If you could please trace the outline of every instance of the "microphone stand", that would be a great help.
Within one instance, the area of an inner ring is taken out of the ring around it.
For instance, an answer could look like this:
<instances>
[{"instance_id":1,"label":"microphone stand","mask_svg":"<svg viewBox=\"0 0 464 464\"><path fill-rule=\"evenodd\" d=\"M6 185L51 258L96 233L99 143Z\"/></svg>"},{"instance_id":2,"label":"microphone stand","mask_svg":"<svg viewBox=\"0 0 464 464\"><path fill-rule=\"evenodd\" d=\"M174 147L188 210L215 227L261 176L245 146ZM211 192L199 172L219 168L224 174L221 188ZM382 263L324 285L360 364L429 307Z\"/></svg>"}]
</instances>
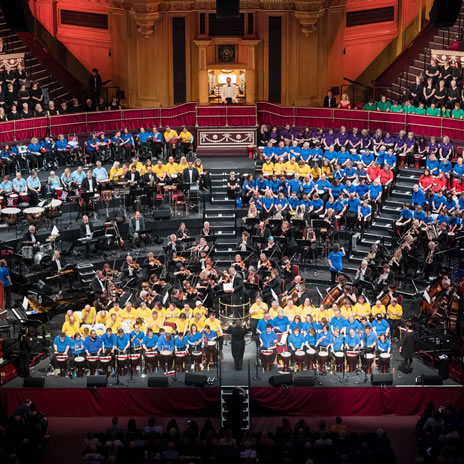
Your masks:
<instances>
[{"instance_id":1,"label":"microphone stand","mask_svg":"<svg viewBox=\"0 0 464 464\"><path fill-rule=\"evenodd\" d=\"M254 376L252 380L257 381L261 380L261 378L259 375L259 349L260 348L256 347L256 351L255 370L255 378Z\"/></svg>"},{"instance_id":2,"label":"microphone stand","mask_svg":"<svg viewBox=\"0 0 464 464\"><path fill-rule=\"evenodd\" d=\"M133 371L132 366L131 359L129 359L129 363L130 374L130 378L128 381L128 383L135 383L135 381L133 378ZM129 334L129 353L132 354L133 354L133 350L132 339L130 333Z\"/></svg>"}]
</instances>

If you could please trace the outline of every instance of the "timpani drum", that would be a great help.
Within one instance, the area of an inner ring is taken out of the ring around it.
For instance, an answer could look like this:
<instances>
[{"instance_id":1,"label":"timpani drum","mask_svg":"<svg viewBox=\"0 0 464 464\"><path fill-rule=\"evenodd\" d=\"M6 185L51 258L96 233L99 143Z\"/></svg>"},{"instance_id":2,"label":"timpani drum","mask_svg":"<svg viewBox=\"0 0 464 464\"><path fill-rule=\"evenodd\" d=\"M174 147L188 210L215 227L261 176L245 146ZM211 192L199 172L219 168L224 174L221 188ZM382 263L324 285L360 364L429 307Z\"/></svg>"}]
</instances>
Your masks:
<instances>
[{"instance_id":1,"label":"timpani drum","mask_svg":"<svg viewBox=\"0 0 464 464\"><path fill-rule=\"evenodd\" d=\"M108 356L100 356L99 359L100 367L102 370L104 375L107 376L109 375L109 367L111 363L112 357L111 355L106 355Z\"/></svg>"},{"instance_id":2,"label":"timpani drum","mask_svg":"<svg viewBox=\"0 0 464 464\"><path fill-rule=\"evenodd\" d=\"M283 371L285 372L289 372L289 364L291 356L291 353L287 351L285 351L281 353L280 354L283 364Z\"/></svg>"},{"instance_id":3,"label":"timpani drum","mask_svg":"<svg viewBox=\"0 0 464 464\"><path fill-rule=\"evenodd\" d=\"M109 202L112 200L113 196L113 192L110 190L102 190L101 193L101 197L102 201Z\"/></svg>"},{"instance_id":4,"label":"timpani drum","mask_svg":"<svg viewBox=\"0 0 464 464\"><path fill-rule=\"evenodd\" d=\"M307 351L307 364L308 370L312 370L315 369L316 354L316 350L312 349L314 348L309 348Z\"/></svg>"},{"instance_id":5,"label":"timpani drum","mask_svg":"<svg viewBox=\"0 0 464 464\"><path fill-rule=\"evenodd\" d=\"M171 351L167 350L163 350L161 351L160 352L160 360L162 364L164 370L166 373L169 369L171 361L172 354Z\"/></svg>"},{"instance_id":6,"label":"timpani drum","mask_svg":"<svg viewBox=\"0 0 464 464\"><path fill-rule=\"evenodd\" d=\"M18 217L21 212L22 211L18 208L14 207L6 207L8 208L4 208L0 211L3 221L6 223L11 226L16 224Z\"/></svg>"},{"instance_id":7,"label":"timpani drum","mask_svg":"<svg viewBox=\"0 0 464 464\"><path fill-rule=\"evenodd\" d=\"M390 364L391 354L387 353L381 353L379 359L379 370L383 373L389 373L390 371Z\"/></svg>"},{"instance_id":8,"label":"timpani drum","mask_svg":"<svg viewBox=\"0 0 464 464\"><path fill-rule=\"evenodd\" d=\"M126 374L127 362L128 357L127 354L117 354L116 357L117 367L118 373L120 376L124 376Z\"/></svg>"},{"instance_id":9,"label":"timpani drum","mask_svg":"<svg viewBox=\"0 0 464 464\"><path fill-rule=\"evenodd\" d=\"M303 371L304 367L305 353L303 350L296 350L295 353L295 359L298 367L298 371Z\"/></svg>"},{"instance_id":10,"label":"timpani drum","mask_svg":"<svg viewBox=\"0 0 464 464\"><path fill-rule=\"evenodd\" d=\"M42 268L47 268L50 264L52 259L48 252L44 252L40 251L34 255L34 264Z\"/></svg>"},{"instance_id":11,"label":"timpani drum","mask_svg":"<svg viewBox=\"0 0 464 464\"><path fill-rule=\"evenodd\" d=\"M26 218L26 219L31 225L35 225L39 223L43 219L43 215L45 210L41 207L31 207L24 209L23 215L24 214Z\"/></svg>"},{"instance_id":12,"label":"timpani drum","mask_svg":"<svg viewBox=\"0 0 464 464\"><path fill-rule=\"evenodd\" d=\"M146 351L144 357L145 355L145 359L146 369L148 373L152 373L155 371L156 367L157 355L158 355L157 351Z\"/></svg>"},{"instance_id":13,"label":"timpani drum","mask_svg":"<svg viewBox=\"0 0 464 464\"><path fill-rule=\"evenodd\" d=\"M132 375L136 375L137 366L139 365L141 356L139 353L132 353L134 354L129 354L128 358L129 358L130 365L131 367Z\"/></svg>"},{"instance_id":14,"label":"timpani drum","mask_svg":"<svg viewBox=\"0 0 464 464\"><path fill-rule=\"evenodd\" d=\"M271 363L274 352L273 350L263 350L262 349L261 354L263 358L264 365L264 369L265 371L269 371L272 369L272 365Z\"/></svg>"},{"instance_id":15,"label":"timpani drum","mask_svg":"<svg viewBox=\"0 0 464 464\"><path fill-rule=\"evenodd\" d=\"M215 363L216 353L217 350L216 345L216 341L209 340L207 345L208 363L208 364L212 364Z\"/></svg>"},{"instance_id":16,"label":"timpani drum","mask_svg":"<svg viewBox=\"0 0 464 464\"><path fill-rule=\"evenodd\" d=\"M187 350L183 351L177 351L175 354L176 364L176 368L177 372L184 372L184 367L186 363L188 352Z\"/></svg>"},{"instance_id":17,"label":"timpani drum","mask_svg":"<svg viewBox=\"0 0 464 464\"><path fill-rule=\"evenodd\" d=\"M19 198L20 204L28 204L28 193L26 192L20 192L19 194Z\"/></svg>"},{"instance_id":18,"label":"timpani drum","mask_svg":"<svg viewBox=\"0 0 464 464\"><path fill-rule=\"evenodd\" d=\"M18 195L14 193L9 193L11 194L7 194L6 199L6 204L7 208L16 208L18 204Z\"/></svg>"},{"instance_id":19,"label":"timpani drum","mask_svg":"<svg viewBox=\"0 0 464 464\"><path fill-rule=\"evenodd\" d=\"M359 352L357 351L347 351L346 356L348 367L348 372L354 372L356 369L358 364L359 358Z\"/></svg>"},{"instance_id":20,"label":"timpani drum","mask_svg":"<svg viewBox=\"0 0 464 464\"><path fill-rule=\"evenodd\" d=\"M89 370L90 375L95 375L98 365L99 357L97 356L87 356L87 363Z\"/></svg>"},{"instance_id":21,"label":"timpani drum","mask_svg":"<svg viewBox=\"0 0 464 464\"><path fill-rule=\"evenodd\" d=\"M192 351L192 359L194 366L194 371L199 371L202 360L202 355L203 355L201 350L195 350L197 351Z\"/></svg>"},{"instance_id":22,"label":"timpani drum","mask_svg":"<svg viewBox=\"0 0 464 464\"><path fill-rule=\"evenodd\" d=\"M58 200L54 199L46 206L45 207L45 211L44 213L47 218L51 219L59 216L61 213L62 200Z\"/></svg>"},{"instance_id":23,"label":"timpani drum","mask_svg":"<svg viewBox=\"0 0 464 464\"><path fill-rule=\"evenodd\" d=\"M336 352L334 353L335 359L335 370L337 373L341 373L343 371L344 357L344 353L340 351L341 352Z\"/></svg>"},{"instance_id":24,"label":"timpani drum","mask_svg":"<svg viewBox=\"0 0 464 464\"><path fill-rule=\"evenodd\" d=\"M85 364L85 358L82 356L76 356L74 359L74 369L76 373L77 377L83 377Z\"/></svg>"},{"instance_id":25,"label":"timpani drum","mask_svg":"<svg viewBox=\"0 0 464 464\"><path fill-rule=\"evenodd\" d=\"M60 376L63 376L63 378L66 374L67 369L68 355L57 355L56 358L57 365L60 370Z\"/></svg>"},{"instance_id":26,"label":"timpani drum","mask_svg":"<svg viewBox=\"0 0 464 464\"><path fill-rule=\"evenodd\" d=\"M318 360L319 368L320 372L326 372L327 368L328 361L329 357L329 353L327 352L322 352L322 351L318 353Z\"/></svg>"},{"instance_id":27,"label":"timpani drum","mask_svg":"<svg viewBox=\"0 0 464 464\"><path fill-rule=\"evenodd\" d=\"M372 366L374 359L374 354L372 353L366 353L364 357L364 369L365 373L369 375L370 374L372 373Z\"/></svg>"}]
</instances>

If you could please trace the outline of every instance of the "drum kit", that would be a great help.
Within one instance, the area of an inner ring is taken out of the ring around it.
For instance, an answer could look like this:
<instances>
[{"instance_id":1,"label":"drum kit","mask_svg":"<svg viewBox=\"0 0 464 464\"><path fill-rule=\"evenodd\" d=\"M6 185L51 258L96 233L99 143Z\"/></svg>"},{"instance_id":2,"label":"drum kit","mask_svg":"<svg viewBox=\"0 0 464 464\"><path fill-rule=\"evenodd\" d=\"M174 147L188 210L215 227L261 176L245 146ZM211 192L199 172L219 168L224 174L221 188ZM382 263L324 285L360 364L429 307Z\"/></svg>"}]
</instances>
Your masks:
<instances>
[{"instance_id":1,"label":"drum kit","mask_svg":"<svg viewBox=\"0 0 464 464\"><path fill-rule=\"evenodd\" d=\"M128 355L123 353L122 353L116 355L116 359L118 375L123 376L126 374Z\"/></svg>"},{"instance_id":2,"label":"drum kit","mask_svg":"<svg viewBox=\"0 0 464 464\"><path fill-rule=\"evenodd\" d=\"M390 364L391 354L387 353L381 353L379 359L379 369L381 373L388 373L390 370Z\"/></svg>"},{"instance_id":3,"label":"drum kit","mask_svg":"<svg viewBox=\"0 0 464 464\"><path fill-rule=\"evenodd\" d=\"M311 348L310 347L307 351L307 366L308 370L315 370L316 356L317 353L315 349Z\"/></svg>"},{"instance_id":4,"label":"drum kit","mask_svg":"<svg viewBox=\"0 0 464 464\"><path fill-rule=\"evenodd\" d=\"M364 362L363 369L367 375L373 374L372 373L372 366L375 356L373 353L366 353L364 357Z\"/></svg>"},{"instance_id":5,"label":"drum kit","mask_svg":"<svg viewBox=\"0 0 464 464\"><path fill-rule=\"evenodd\" d=\"M360 355L360 351L347 351L346 356L348 367L348 372L355 372L357 368L359 360Z\"/></svg>"},{"instance_id":6,"label":"drum kit","mask_svg":"<svg viewBox=\"0 0 464 464\"><path fill-rule=\"evenodd\" d=\"M328 362L329 358L329 353L326 351L322 351L318 353L318 361L319 369L321 373L326 373L327 371Z\"/></svg>"},{"instance_id":7,"label":"drum kit","mask_svg":"<svg viewBox=\"0 0 464 464\"><path fill-rule=\"evenodd\" d=\"M87 356L87 363L89 370L90 375L95 375L98 366L99 356Z\"/></svg>"},{"instance_id":8,"label":"drum kit","mask_svg":"<svg viewBox=\"0 0 464 464\"><path fill-rule=\"evenodd\" d=\"M342 373L344 369L345 356L343 352L336 352L334 353L335 359L335 371L338 373Z\"/></svg>"}]
</instances>

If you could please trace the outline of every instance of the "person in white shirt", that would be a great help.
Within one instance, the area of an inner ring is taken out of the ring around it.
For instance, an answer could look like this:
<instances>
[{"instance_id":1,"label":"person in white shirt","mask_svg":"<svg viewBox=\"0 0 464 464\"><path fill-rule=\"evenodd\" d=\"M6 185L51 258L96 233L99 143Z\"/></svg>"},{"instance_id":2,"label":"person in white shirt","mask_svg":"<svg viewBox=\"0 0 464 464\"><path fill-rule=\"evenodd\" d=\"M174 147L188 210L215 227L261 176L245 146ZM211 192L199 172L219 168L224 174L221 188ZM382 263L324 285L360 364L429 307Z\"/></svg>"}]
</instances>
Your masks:
<instances>
[{"instance_id":1,"label":"person in white shirt","mask_svg":"<svg viewBox=\"0 0 464 464\"><path fill-rule=\"evenodd\" d=\"M229 76L226 80L226 84L222 87L221 92L222 103L224 104L228 104L237 103L237 96L238 92L237 87L236 85L231 83L231 79Z\"/></svg>"}]
</instances>

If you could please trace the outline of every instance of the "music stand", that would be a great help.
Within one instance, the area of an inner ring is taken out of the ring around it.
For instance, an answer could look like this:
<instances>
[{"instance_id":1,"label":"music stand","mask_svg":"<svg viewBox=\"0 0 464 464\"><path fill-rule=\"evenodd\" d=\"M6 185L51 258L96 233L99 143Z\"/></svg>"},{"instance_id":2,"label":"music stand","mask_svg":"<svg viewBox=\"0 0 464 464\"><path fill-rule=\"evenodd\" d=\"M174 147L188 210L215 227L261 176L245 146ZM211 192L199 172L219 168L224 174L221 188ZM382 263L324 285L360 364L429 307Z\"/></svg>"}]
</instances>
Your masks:
<instances>
[{"instance_id":1,"label":"music stand","mask_svg":"<svg viewBox=\"0 0 464 464\"><path fill-rule=\"evenodd\" d=\"M276 227L280 227L282 225L283 219L270 219L269 222L269 224L271 228Z\"/></svg>"},{"instance_id":2,"label":"music stand","mask_svg":"<svg viewBox=\"0 0 464 464\"><path fill-rule=\"evenodd\" d=\"M291 224L297 228L303 229L305 228L307 224L305 220L298 219L294 219L296 220L291 221Z\"/></svg>"},{"instance_id":3,"label":"music stand","mask_svg":"<svg viewBox=\"0 0 464 464\"><path fill-rule=\"evenodd\" d=\"M261 244L261 247L268 242L268 238L264 237L254 236L250 237L252 238L253 243L257 244L255 245ZM261 249L258 250L261 251Z\"/></svg>"},{"instance_id":4,"label":"music stand","mask_svg":"<svg viewBox=\"0 0 464 464\"><path fill-rule=\"evenodd\" d=\"M245 226L253 228L255 225L259 224L260 220L259 218L250 218L246 217L245 219L244 217L244 222Z\"/></svg>"}]
</instances>

